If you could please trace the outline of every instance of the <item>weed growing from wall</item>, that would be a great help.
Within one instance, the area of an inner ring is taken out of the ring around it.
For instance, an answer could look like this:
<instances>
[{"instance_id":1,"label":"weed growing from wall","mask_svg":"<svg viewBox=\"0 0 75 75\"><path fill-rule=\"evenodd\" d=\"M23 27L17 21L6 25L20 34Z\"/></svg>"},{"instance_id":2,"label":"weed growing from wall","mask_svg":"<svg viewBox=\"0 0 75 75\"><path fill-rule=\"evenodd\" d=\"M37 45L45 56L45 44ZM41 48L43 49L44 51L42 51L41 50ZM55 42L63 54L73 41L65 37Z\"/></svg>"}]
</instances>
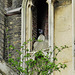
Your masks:
<instances>
[{"instance_id":1,"label":"weed growing from wall","mask_svg":"<svg viewBox=\"0 0 75 75\"><path fill-rule=\"evenodd\" d=\"M26 48L25 50L26 54L22 59L22 61L20 61L21 59L22 58L18 57L15 59L11 57L11 54L9 54L10 59L9 57L8 62L11 66L14 66L12 67L17 69L19 73L24 73L26 75L50 75L55 71L57 71L62 72L60 70L61 68L64 69L68 66L65 64L59 63L57 64L54 62L58 61L57 56L63 49L68 48L68 46L64 45L66 46L61 46L59 49L56 45L54 48L53 52L51 51L49 52L50 51L44 52L44 50L42 50L34 51L34 52L33 56L30 51L29 53L29 50ZM23 62L21 62L25 59L26 59L25 63L26 65L24 69L21 65ZM28 44L29 41L33 41L31 40L26 41L28 42L24 42L23 46L21 46L22 50L24 46ZM20 55L24 53L20 52L20 50L16 50L16 52ZM9 47L10 49L13 48L14 48L14 47L10 45ZM54 53L54 58L53 56L53 58L50 56ZM41 40L37 40L40 42L41 42ZM53 61L53 62L50 60L53 59ZM57 53L55 53L54 52L57 51Z\"/></svg>"}]
</instances>

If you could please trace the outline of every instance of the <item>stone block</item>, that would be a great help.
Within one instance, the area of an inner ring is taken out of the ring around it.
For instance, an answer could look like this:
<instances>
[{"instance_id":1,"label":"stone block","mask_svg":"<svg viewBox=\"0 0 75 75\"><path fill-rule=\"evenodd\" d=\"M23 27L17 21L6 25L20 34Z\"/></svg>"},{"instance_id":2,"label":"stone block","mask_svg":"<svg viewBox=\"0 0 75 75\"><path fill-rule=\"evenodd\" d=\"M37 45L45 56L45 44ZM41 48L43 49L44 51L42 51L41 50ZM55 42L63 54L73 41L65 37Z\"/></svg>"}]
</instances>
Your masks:
<instances>
[{"instance_id":1,"label":"stone block","mask_svg":"<svg viewBox=\"0 0 75 75\"><path fill-rule=\"evenodd\" d=\"M3 59L1 62L0 60L0 74L5 75L19 75L17 73L13 71L10 67L8 67L4 61Z\"/></svg>"}]
</instances>

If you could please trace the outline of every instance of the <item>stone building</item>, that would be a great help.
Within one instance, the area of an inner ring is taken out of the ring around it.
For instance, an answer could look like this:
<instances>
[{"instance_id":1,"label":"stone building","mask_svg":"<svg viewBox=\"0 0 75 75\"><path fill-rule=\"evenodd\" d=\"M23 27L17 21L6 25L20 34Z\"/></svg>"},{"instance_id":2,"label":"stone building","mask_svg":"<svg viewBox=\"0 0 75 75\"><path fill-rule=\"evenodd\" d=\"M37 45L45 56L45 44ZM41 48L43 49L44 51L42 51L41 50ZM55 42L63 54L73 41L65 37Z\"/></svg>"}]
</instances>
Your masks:
<instances>
[{"instance_id":1,"label":"stone building","mask_svg":"<svg viewBox=\"0 0 75 75\"><path fill-rule=\"evenodd\" d=\"M42 42L41 44L35 41L36 42L29 42L29 44L27 46L30 52L34 52L38 49L45 49L50 46L52 51L55 45L59 47L65 45L69 46L69 48L68 49L64 49L58 56L58 61L56 63L60 62L63 63L67 64L67 68L64 70L61 69L61 72L57 72L57 71L52 74L55 75L75 75L75 58L74 45L75 37L74 32L75 24L74 19L75 19L74 15L75 9L75 1L73 0L39 0L0 0L0 75L19 75L15 71L11 69L11 68L7 63L7 59L8 61L10 52L13 58L18 57L18 56L22 58L25 54L25 52L21 47L25 41L31 39L35 38L37 41L37 39L41 39L45 42ZM24 53L20 56L19 56L16 52L17 49ZM8 49L9 45L10 47L11 45L12 49ZM24 67L25 65L23 62L22 66ZM42 45L42 46L39 45L43 44ZM26 47L25 45L24 49ZM13 47L14 46L14 49Z\"/></svg>"}]
</instances>

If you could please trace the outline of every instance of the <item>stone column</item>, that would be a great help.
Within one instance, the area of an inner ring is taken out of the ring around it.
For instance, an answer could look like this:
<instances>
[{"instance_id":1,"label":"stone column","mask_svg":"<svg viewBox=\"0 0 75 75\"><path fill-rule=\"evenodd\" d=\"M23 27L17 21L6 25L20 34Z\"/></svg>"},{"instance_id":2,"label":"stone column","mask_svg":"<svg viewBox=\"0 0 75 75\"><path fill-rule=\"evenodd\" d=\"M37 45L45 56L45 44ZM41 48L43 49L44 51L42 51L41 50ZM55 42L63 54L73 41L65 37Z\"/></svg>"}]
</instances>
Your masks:
<instances>
[{"instance_id":1,"label":"stone column","mask_svg":"<svg viewBox=\"0 0 75 75\"><path fill-rule=\"evenodd\" d=\"M32 39L32 12L31 8L33 4L32 5L32 0L30 0L28 1L27 10L27 23L26 24L27 28L26 35L27 33L26 40ZM30 52L32 49L32 42L29 41L28 45L27 45Z\"/></svg>"},{"instance_id":2,"label":"stone column","mask_svg":"<svg viewBox=\"0 0 75 75\"><path fill-rule=\"evenodd\" d=\"M23 46L23 43L26 42L26 10L27 12L26 8L27 8L26 4L26 0L23 0L22 4L21 15L21 46ZM25 68L26 67L25 63L26 59L24 57L24 60L22 60L26 53L25 50L26 46L24 44L24 48L21 48L21 52L24 54L21 54L20 58L21 56L21 62L23 62L21 65L21 67ZM24 75L24 73L20 73L20 75Z\"/></svg>"},{"instance_id":3,"label":"stone column","mask_svg":"<svg viewBox=\"0 0 75 75\"><path fill-rule=\"evenodd\" d=\"M49 43L48 44L50 48L51 45L51 0L47 0L48 6L48 37Z\"/></svg>"},{"instance_id":4,"label":"stone column","mask_svg":"<svg viewBox=\"0 0 75 75\"><path fill-rule=\"evenodd\" d=\"M49 40L48 44L49 48L49 52L52 52L53 52L53 45L54 47L53 42L54 42L53 39L54 35L53 37L54 31L54 9L52 0L47 0L48 6L48 42ZM51 58L52 58L51 60L53 63L53 53L52 53ZM53 75L53 73L51 74Z\"/></svg>"},{"instance_id":5,"label":"stone column","mask_svg":"<svg viewBox=\"0 0 75 75\"><path fill-rule=\"evenodd\" d=\"M25 41L26 42L27 39L28 41L30 37L31 39L32 35L32 16L31 11L32 1L29 1L23 0L21 14L21 47ZM26 54L25 49L26 49L26 45L25 44L24 48L21 49L21 51L23 54L21 56L21 61L24 62L20 65L24 68L27 66L25 64L26 58L23 60L22 61L23 56L27 55ZM31 47L30 43L30 41L28 45L27 46L29 47L27 47L30 51L30 45ZM20 75L24 75L22 72Z\"/></svg>"},{"instance_id":6,"label":"stone column","mask_svg":"<svg viewBox=\"0 0 75 75\"><path fill-rule=\"evenodd\" d=\"M54 11L53 2L51 0L47 0L48 6L48 36L49 44L48 42L49 47L51 50L52 52L53 50L53 40L54 28ZM53 58L53 55L52 56Z\"/></svg>"}]
</instances>

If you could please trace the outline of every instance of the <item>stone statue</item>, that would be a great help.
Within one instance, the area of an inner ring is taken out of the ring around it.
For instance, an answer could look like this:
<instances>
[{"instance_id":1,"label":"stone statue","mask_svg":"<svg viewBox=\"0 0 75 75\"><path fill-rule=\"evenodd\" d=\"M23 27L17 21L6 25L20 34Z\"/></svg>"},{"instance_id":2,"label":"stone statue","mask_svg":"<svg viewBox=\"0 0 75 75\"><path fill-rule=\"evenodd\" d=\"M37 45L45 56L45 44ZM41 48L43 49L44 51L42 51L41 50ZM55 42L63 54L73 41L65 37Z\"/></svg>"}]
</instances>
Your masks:
<instances>
[{"instance_id":1,"label":"stone statue","mask_svg":"<svg viewBox=\"0 0 75 75\"><path fill-rule=\"evenodd\" d=\"M46 40L44 35L42 33L38 38L38 40L41 40L41 42L38 42L38 41L34 43L34 50L39 50L48 48L48 40Z\"/></svg>"}]
</instances>

